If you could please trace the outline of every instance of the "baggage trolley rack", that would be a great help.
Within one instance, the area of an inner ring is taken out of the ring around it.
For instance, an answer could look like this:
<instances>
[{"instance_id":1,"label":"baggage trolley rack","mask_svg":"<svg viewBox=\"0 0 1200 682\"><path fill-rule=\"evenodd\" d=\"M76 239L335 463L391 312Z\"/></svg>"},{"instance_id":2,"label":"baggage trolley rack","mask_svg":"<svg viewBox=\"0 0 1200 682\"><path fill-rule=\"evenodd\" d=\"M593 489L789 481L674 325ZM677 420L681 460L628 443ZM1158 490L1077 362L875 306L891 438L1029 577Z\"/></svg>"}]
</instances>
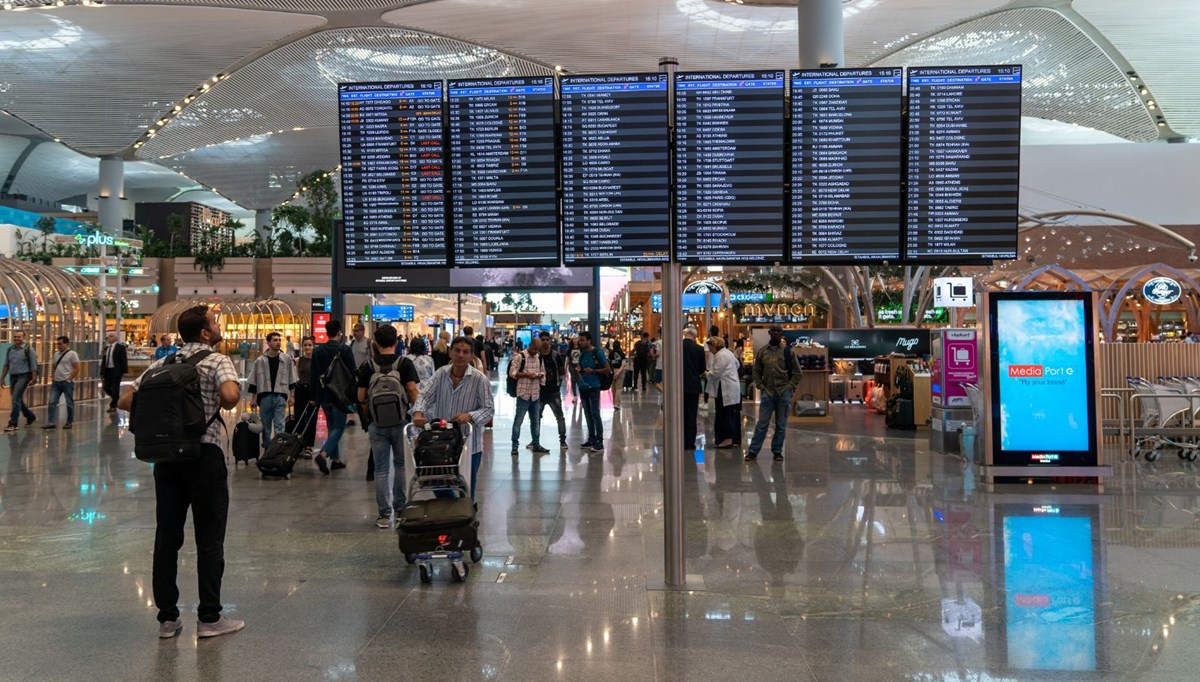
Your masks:
<instances>
[{"instance_id":1,"label":"baggage trolley rack","mask_svg":"<svg viewBox=\"0 0 1200 682\"><path fill-rule=\"evenodd\" d=\"M462 466L470 466L468 454L473 425L469 424L461 426L463 433L463 444L457 465L416 466L414 453L416 441L422 429L410 423L405 428L406 443L405 464L413 474L409 482L407 500L414 500L419 494L424 499L436 496L438 492L449 492L470 497L471 488L469 479L462 474ZM432 583L433 560L446 559L451 562L452 578L455 582L464 582L470 571L470 565L463 558L469 556L471 563L478 563L482 558L482 546L478 545L467 552L456 550L440 550L405 554L406 563L417 565L422 583Z\"/></svg>"},{"instance_id":2,"label":"baggage trolley rack","mask_svg":"<svg viewBox=\"0 0 1200 682\"><path fill-rule=\"evenodd\" d=\"M1179 458L1194 463L1200 455L1200 428L1197 428L1196 418L1200 410L1200 393L1186 390L1187 384L1179 382L1165 383L1155 383L1140 377L1127 377L1132 392L1129 396L1130 406L1128 412L1132 459L1142 457L1148 462L1155 462L1166 448L1177 449ZM1140 425L1135 415L1134 405L1141 407Z\"/></svg>"}]
</instances>

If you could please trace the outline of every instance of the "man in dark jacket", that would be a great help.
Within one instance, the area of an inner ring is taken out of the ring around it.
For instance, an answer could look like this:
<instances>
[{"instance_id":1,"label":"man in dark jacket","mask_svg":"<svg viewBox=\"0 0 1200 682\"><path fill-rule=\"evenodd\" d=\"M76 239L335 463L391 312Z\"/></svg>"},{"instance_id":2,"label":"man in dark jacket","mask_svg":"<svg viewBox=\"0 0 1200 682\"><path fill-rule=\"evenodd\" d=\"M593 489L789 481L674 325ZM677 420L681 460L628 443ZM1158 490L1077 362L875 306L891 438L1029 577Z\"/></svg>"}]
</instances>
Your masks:
<instances>
[{"instance_id":1,"label":"man in dark jacket","mask_svg":"<svg viewBox=\"0 0 1200 682\"><path fill-rule=\"evenodd\" d=\"M694 328L690 327L684 330L683 351L683 449L688 450L695 449L698 423L698 408L700 396L702 392L702 377L706 370L706 361L704 349L696 342L697 333Z\"/></svg>"},{"instance_id":2,"label":"man in dark jacket","mask_svg":"<svg viewBox=\"0 0 1200 682\"><path fill-rule=\"evenodd\" d=\"M322 382L322 378L334 362L342 362L352 377L356 372L351 349L341 341L342 323L337 320L330 320L325 325L328 341L316 347L313 354L311 365L312 391L311 404L318 405L325 414L328 431L328 436L314 460L323 474L329 474L330 470L342 469L346 466L341 457L338 446L347 424L347 415L335 406L331 397Z\"/></svg>"},{"instance_id":3,"label":"man in dark jacket","mask_svg":"<svg viewBox=\"0 0 1200 682\"><path fill-rule=\"evenodd\" d=\"M784 339L782 327L774 324L769 330L770 341L768 345L754 349L753 384L761 393L757 420L753 436L744 461L754 461L763 445L772 416L776 422L771 445L774 461L783 461L783 454L789 410L793 393L800 383L802 371L797 358Z\"/></svg>"},{"instance_id":4,"label":"man in dark jacket","mask_svg":"<svg viewBox=\"0 0 1200 682\"><path fill-rule=\"evenodd\" d=\"M555 349L549 332L542 331L539 336L541 340L540 349L545 377L545 381L541 388L541 392L539 400L539 420L541 414L547 406L551 409L557 421L560 445L565 450L567 446L565 418L562 407L562 378L566 372L565 361L561 354Z\"/></svg>"},{"instance_id":5,"label":"man in dark jacket","mask_svg":"<svg viewBox=\"0 0 1200 682\"><path fill-rule=\"evenodd\" d=\"M128 370L127 350L125 344L118 342L118 335L114 330L106 333L106 344L102 356L102 374L103 390L110 399L108 412L115 412L117 408L117 402L120 396L121 381Z\"/></svg>"}]
</instances>

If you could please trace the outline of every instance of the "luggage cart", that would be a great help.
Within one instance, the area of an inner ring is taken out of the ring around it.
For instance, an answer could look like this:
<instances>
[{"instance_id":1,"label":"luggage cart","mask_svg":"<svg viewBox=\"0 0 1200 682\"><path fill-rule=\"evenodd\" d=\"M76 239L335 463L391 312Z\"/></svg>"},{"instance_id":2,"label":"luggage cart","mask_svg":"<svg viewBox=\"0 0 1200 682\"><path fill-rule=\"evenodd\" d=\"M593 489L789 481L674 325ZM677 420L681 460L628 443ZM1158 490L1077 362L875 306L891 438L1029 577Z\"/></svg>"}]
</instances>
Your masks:
<instances>
[{"instance_id":1,"label":"luggage cart","mask_svg":"<svg viewBox=\"0 0 1200 682\"><path fill-rule=\"evenodd\" d=\"M406 428L405 466L412 474L407 487L406 507L410 502L436 499L465 500L474 513L474 505L471 501L470 460L469 445L471 441L473 425L452 426L461 428L463 437L456 461L449 464L425 462L421 461L416 454L416 442L423 429L410 424ZM429 551L405 552L406 563L418 565L421 583L431 583L434 559L448 559L452 568L452 579L456 582L463 582L469 574L470 566L463 558L469 556L471 563L478 563L482 557L482 547L477 540L465 553L462 549L444 546ZM397 522L397 533L402 535L405 529ZM448 427L443 421L441 428Z\"/></svg>"},{"instance_id":2,"label":"luggage cart","mask_svg":"<svg viewBox=\"0 0 1200 682\"><path fill-rule=\"evenodd\" d=\"M1196 413L1200 406L1200 394L1183 393L1180 384L1167 385L1153 382L1141 377L1130 377L1126 380L1134 391L1131 398L1141 409L1140 424L1133 416L1133 410L1130 411L1133 458L1143 457L1147 462L1155 462L1166 448L1176 449L1180 458L1190 462L1196 461L1200 447L1200 431L1196 427Z\"/></svg>"}]
</instances>

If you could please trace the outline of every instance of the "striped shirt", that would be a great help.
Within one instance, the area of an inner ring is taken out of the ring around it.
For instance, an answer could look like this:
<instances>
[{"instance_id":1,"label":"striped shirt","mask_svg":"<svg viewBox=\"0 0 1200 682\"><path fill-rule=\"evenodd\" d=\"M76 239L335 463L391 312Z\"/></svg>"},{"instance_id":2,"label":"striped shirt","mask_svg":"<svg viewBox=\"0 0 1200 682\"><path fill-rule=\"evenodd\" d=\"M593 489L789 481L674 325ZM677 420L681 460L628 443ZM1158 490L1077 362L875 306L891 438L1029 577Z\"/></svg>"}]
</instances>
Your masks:
<instances>
[{"instance_id":1,"label":"striped shirt","mask_svg":"<svg viewBox=\"0 0 1200 682\"><path fill-rule=\"evenodd\" d=\"M542 364L541 355L526 352L510 361L509 376L515 378L519 372L542 374L537 378L517 378L516 394L518 398L533 401L539 400L541 388L545 383L545 377Z\"/></svg>"},{"instance_id":2,"label":"striped shirt","mask_svg":"<svg viewBox=\"0 0 1200 682\"><path fill-rule=\"evenodd\" d=\"M214 351L195 366L200 377L201 391L206 419L211 419L219 410L220 386L227 382L239 382L238 374L230 358L224 354ZM222 447L226 439L224 431L225 427L223 420L218 418L209 424L207 431L201 438L201 442L216 445ZM178 350L178 360L183 360L195 353L206 350L213 350L205 343L188 343ZM152 363L147 371L162 366L168 358L163 358ZM133 388L137 391L144 374L133 381Z\"/></svg>"},{"instance_id":3,"label":"striped shirt","mask_svg":"<svg viewBox=\"0 0 1200 682\"><path fill-rule=\"evenodd\" d=\"M471 454L482 452L485 426L492 419L494 411L490 380L483 373L472 367L468 367L462 381L455 387L451 378L452 365L446 365L437 370L424 386L411 412L422 412L428 421L449 420L462 413L469 413L472 419Z\"/></svg>"}]
</instances>

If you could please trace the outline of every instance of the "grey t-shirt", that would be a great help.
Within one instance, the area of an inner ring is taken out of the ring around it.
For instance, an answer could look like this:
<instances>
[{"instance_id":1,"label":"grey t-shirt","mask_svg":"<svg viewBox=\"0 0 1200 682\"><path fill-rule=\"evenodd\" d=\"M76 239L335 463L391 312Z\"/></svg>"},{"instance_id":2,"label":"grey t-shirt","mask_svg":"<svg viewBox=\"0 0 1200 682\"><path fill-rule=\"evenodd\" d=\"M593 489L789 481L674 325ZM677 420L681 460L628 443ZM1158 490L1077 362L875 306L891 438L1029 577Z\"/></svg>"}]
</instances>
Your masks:
<instances>
[{"instance_id":1,"label":"grey t-shirt","mask_svg":"<svg viewBox=\"0 0 1200 682\"><path fill-rule=\"evenodd\" d=\"M80 361L77 353L73 350L67 350L65 353L59 352L54 355L51 366L55 367L53 381L68 381Z\"/></svg>"}]
</instances>

